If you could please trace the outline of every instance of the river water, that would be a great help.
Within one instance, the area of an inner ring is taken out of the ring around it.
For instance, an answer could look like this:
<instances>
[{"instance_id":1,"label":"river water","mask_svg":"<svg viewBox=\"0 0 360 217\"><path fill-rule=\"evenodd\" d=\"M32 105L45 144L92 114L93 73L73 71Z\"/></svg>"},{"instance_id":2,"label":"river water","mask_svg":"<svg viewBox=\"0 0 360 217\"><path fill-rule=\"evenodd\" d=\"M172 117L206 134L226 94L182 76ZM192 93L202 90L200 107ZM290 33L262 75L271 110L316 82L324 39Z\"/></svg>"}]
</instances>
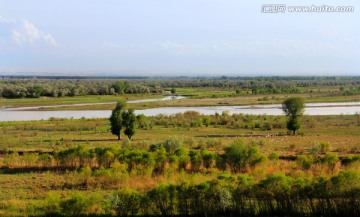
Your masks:
<instances>
[{"instance_id":1,"label":"river water","mask_svg":"<svg viewBox=\"0 0 360 217\"><path fill-rule=\"evenodd\" d=\"M246 114L257 115L261 114L274 115L283 115L280 104L273 104L271 105L258 105L236 106L216 106L194 107L166 107L138 110L135 111L136 114L143 114L147 116L155 116L160 114L169 115L179 113L183 113L187 111L196 111L202 114L215 114L216 112L221 114L224 110L231 114ZM111 110L77 110L55 111L25 111L20 108L12 109L10 108L0 109L0 121L19 121L42 120L46 120L52 117L59 118L71 118L78 119L83 117L86 118L107 118L111 115ZM360 102L348 102L344 103L310 103L306 104L305 113L307 115L351 115L360 113Z\"/></svg>"}]
</instances>

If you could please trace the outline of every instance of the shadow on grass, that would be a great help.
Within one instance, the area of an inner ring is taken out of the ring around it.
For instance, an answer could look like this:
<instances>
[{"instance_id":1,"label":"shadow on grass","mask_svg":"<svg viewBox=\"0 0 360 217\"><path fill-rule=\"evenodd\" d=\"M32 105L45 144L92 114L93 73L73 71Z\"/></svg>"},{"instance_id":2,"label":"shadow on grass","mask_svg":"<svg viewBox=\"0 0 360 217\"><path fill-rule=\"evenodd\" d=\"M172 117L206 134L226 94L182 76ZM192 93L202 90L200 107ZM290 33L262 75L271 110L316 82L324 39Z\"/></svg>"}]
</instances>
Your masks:
<instances>
[{"instance_id":1,"label":"shadow on grass","mask_svg":"<svg viewBox=\"0 0 360 217\"><path fill-rule=\"evenodd\" d=\"M46 140L42 140L42 142L103 142L116 141L120 141L116 139L76 139L72 140L68 139L70 140L65 139L55 140L56 139L52 140L48 139Z\"/></svg>"},{"instance_id":2,"label":"shadow on grass","mask_svg":"<svg viewBox=\"0 0 360 217\"><path fill-rule=\"evenodd\" d=\"M17 174L34 173L46 172L48 171L53 172L57 172L61 173L78 169L79 168L73 167L29 167L17 168L5 167L1 167L0 170L0 174Z\"/></svg>"},{"instance_id":3,"label":"shadow on grass","mask_svg":"<svg viewBox=\"0 0 360 217\"><path fill-rule=\"evenodd\" d=\"M75 140L68 139L52 140L48 139L46 140L42 140L42 142L120 142L124 141L124 138L120 140L116 139L73 139ZM132 139L129 141L139 141L150 140L150 138L144 138L146 139L141 138L143 139ZM29 141L32 142L39 142L37 141Z\"/></svg>"}]
</instances>

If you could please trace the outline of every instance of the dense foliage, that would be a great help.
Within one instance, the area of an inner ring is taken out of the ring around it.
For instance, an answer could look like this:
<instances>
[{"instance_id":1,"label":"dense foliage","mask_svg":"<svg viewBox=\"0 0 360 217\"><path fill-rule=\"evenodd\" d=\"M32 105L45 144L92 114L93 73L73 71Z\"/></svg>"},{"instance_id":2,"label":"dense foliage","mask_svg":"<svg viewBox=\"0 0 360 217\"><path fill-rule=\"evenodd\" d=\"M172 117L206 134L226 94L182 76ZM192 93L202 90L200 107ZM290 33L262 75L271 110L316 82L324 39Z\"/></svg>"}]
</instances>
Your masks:
<instances>
[{"instance_id":1,"label":"dense foliage","mask_svg":"<svg viewBox=\"0 0 360 217\"><path fill-rule=\"evenodd\" d=\"M328 177L324 175L310 177L305 173L296 175L292 174L276 173L263 176L254 176L255 167L265 163L267 165L278 164L279 156L271 155L267 157L260 153L257 146L246 144L240 140L225 148L223 154L215 154L205 149L199 150L185 148L183 143L175 138L152 146L148 152L132 148L107 147L91 148L79 147L51 153L36 154L32 153L20 155L15 152L8 154L4 159L4 164L13 169L19 164L23 170L30 166L34 172L36 168L43 169L55 169L69 174L62 189L116 189L122 181L132 177L152 177L156 179L160 177L185 173L190 174L221 174L209 181L204 180L199 183L192 183L185 180L175 184L168 183L158 184L149 189L140 191L122 186L119 190L110 191L106 194L86 193L80 191L65 195L50 193L41 204L31 203L27 209L28 215L67 216L91 216L102 215L135 216L139 215L146 216L188 216L192 215L199 216L357 216L360 211L360 172L353 170L344 170L335 175ZM310 159L310 168L318 164L331 167L340 161L334 154L328 154L322 157ZM345 166L359 162L359 156L342 159L341 164ZM305 171L310 169L303 165L305 158L299 156L298 167Z\"/></svg>"},{"instance_id":2,"label":"dense foliage","mask_svg":"<svg viewBox=\"0 0 360 217\"><path fill-rule=\"evenodd\" d=\"M300 88L307 87L307 92L311 93L317 90L317 88L329 86L340 86L336 93L340 95L352 95L360 93L360 81L359 77L226 77L221 77L209 78L203 77L197 78L193 77L189 78L177 78L129 79L118 80L106 79L76 79L46 78L31 79L27 78L21 79L17 78L0 80L0 97L7 98L17 98L46 96L51 97L73 96L94 95L110 95L123 94L146 93L159 93L165 89L175 90L174 88L182 88L186 87L197 88L201 87L222 88L234 89L234 92L239 93L243 91L248 94L259 94L300 93L304 91Z\"/></svg>"},{"instance_id":3,"label":"dense foliage","mask_svg":"<svg viewBox=\"0 0 360 217\"><path fill-rule=\"evenodd\" d=\"M235 172L246 171L254 167L265 160L265 156L261 155L257 147L253 146L251 147L247 146L241 141L237 142L225 149L225 154L217 154L209 152L205 149L201 150L196 150L185 148L183 142L178 137L174 137L161 143L151 145L148 152L131 148L111 147L86 148L82 146L75 148L58 151L52 153L34 154L30 153L22 156L15 152L10 154L4 158L3 164L9 167L13 167L20 163L21 166L36 168L49 168L56 167L60 169L72 169L85 167L94 168L109 168L116 164L122 165L123 169L130 173L137 169L139 173L162 174L167 168L171 168L177 171L184 170L196 172L205 169L211 169L216 168L222 170L229 168Z\"/></svg>"},{"instance_id":4,"label":"dense foliage","mask_svg":"<svg viewBox=\"0 0 360 217\"><path fill-rule=\"evenodd\" d=\"M203 115L195 111L188 111L186 112L168 116L164 115L159 115L152 117L146 117L142 115L138 115L138 127L144 129L149 129L153 126L161 126L169 128L192 128L206 126L204 127L213 126L220 126L229 128L240 129L250 129L248 130L259 129L264 131L268 131L274 129L282 129L286 128L285 119L281 116L258 115L254 116L255 115L234 114L230 115L228 112L216 113L213 115ZM251 131L249 134L253 134Z\"/></svg>"},{"instance_id":5,"label":"dense foliage","mask_svg":"<svg viewBox=\"0 0 360 217\"><path fill-rule=\"evenodd\" d=\"M54 216L104 215L129 216L243 216L357 216L360 211L360 173L356 171L346 171L330 178L322 176L314 178L302 177L293 178L281 173L270 175L256 183L252 176L244 175L235 176L225 179L218 179L198 184L184 183L176 185L172 184L161 184L146 192L141 192L129 189L124 189L112 192L108 197L100 197L95 194L87 196L79 192L62 198L50 193L45 203L37 209L44 214Z\"/></svg>"},{"instance_id":6,"label":"dense foliage","mask_svg":"<svg viewBox=\"0 0 360 217\"><path fill-rule=\"evenodd\" d=\"M6 98L26 98L24 97L34 98L42 96L53 97L74 96L97 95L110 95L123 94L146 93L158 93L162 91L161 87L154 84L147 85L142 82L127 81L95 80L5 80L0 82L0 96Z\"/></svg>"}]
</instances>

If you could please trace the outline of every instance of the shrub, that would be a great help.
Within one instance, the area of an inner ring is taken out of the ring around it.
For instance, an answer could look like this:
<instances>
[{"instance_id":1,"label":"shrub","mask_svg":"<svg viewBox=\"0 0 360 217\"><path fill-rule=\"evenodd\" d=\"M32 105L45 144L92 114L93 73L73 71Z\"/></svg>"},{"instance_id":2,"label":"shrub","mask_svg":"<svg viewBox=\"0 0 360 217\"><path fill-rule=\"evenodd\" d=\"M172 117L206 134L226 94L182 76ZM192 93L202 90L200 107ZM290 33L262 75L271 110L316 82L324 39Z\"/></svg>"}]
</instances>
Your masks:
<instances>
[{"instance_id":1,"label":"shrub","mask_svg":"<svg viewBox=\"0 0 360 217\"><path fill-rule=\"evenodd\" d=\"M297 160L297 164L304 170L309 170L313 162L313 158L312 160L311 156L303 155L299 155L296 160Z\"/></svg>"},{"instance_id":2,"label":"shrub","mask_svg":"<svg viewBox=\"0 0 360 217\"><path fill-rule=\"evenodd\" d=\"M142 195L140 195L137 191L128 189L123 189L125 190L120 190L110 195L110 200L111 208L115 211L118 216L129 216L127 215L133 216L137 215L139 211L141 205Z\"/></svg>"},{"instance_id":3,"label":"shrub","mask_svg":"<svg viewBox=\"0 0 360 217\"><path fill-rule=\"evenodd\" d=\"M257 164L261 162L265 159L259 152L257 148L258 147L247 147L242 140L238 140L233 144L225 148L225 152L224 156L226 161L229 165L231 168L233 172L238 172L247 170L246 166L247 167L253 167Z\"/></svg>"}]
</instances>

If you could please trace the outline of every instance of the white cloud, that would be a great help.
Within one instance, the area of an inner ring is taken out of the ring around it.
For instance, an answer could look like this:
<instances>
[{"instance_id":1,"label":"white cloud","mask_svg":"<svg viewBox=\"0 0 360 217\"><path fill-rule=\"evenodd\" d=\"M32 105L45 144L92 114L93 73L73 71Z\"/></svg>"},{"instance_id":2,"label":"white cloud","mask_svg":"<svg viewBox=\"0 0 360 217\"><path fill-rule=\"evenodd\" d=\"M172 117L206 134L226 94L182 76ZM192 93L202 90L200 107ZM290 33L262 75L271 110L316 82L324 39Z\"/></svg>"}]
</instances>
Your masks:
<instances>
[{"instance_id":1,"label":"white cloud","mask_svg":"<svg viewBox=\"0 0 360 217\"><path fill-rule=\"evenodd\" d=\"M24 43L29 43L33 44L37 41L42 41L49 45L56 46L58 46L58 44L51 34L49 33L44 32L38 29L34 24L27 20L23 20L20 27L17 28L12 30L12 37L15 42L19 45L26 44Z\"/></svg>"},{"instance_id":2,"label":"white cloud","mask_svg":"<svg viewBox=\"0 0 360 217\"><path fill-rule=\"evenodd\" d=\"M176 43L168 41L167 41L160 43L160 46L165 49L170 49L170 50L174 49L178 49L182 50L186 47L185 46L184 44Z\"/></svg>"},{"instance_id":3,"label":"white cloud","mask_svg":"<svg viewBox=\"0 0 360 217\"><path fill-rule=\"evenodd\" d=\"M17 31L16 30L12 30L12 36L14 40L17 44L21 44L22 42L22 38L21 34Z\"/></svg>"},{"instance_id":4,"label":"white cloud","mask_svg":"<svg viewBox=\"0 0 360 217\"><path fill-rule=\"evenodd\" d=\"M99 52L104 52L116 54L126 54L126 55L143 53L151 51L151 47L148 47L140 45L134 44L121 44L114 42L103 42L99 48Z\"/></svg>"},{"instance_id":5,"label":"white cloud","mask_svg":"<svg viewBox=\"0 0 360 217\"><path fill-rule=\"evenodd\" d=\"M17 21L13 19L8 19L4 17L0 16L0 23L14 23Z\"/></svg>"},{"instance_id":6,"label":"white cloud","mask_svg":"<svg viewBox=\"0 0 360 217\"><path fill-rule=\"evenodd\" d=\"M195 44L193 43L180 43L168 41L164 41L164 42L159 43L160 47L165 50L173 53L178 55L197 54L210 53L215 51L217 47L212 44L204 43Z\"/></svg>"},{"instance_id":7,"label":"white cloud","mask_svg":"<svg viewBox=\"0 0 360 217\"><path fill-rule=\"evenodd\" d=\"M338 28L330 27L325 27L321 29L317 29L316 32L320 33L323 37L330 39L339 39L344 41L348 43L357 46L355 45L359 45L359 38L357 35L353 35L345 31Z\"/></svg>"},{"instance_id":8,"label":"white cloud","mask_svg":"<svg viewBox=\"0 0 360 217\"><path fill-rule=\"evenodd\" d=\"M168 41L166 41L159 44L161 48L167 51L180 55L194 54L195 55L203 55L207 54L212 55L217 55L227 53L232 53L247 52L251 50L244 43L233 41L214 41L210 42L192 43L180 43Z\"/></svg>"},{"instance_id":9,"label":"white cloud","mask_svg":"<svg viewBox=\"0 0 360 217\"><path fill-rule=\"evenodd\" d=\"M32 42L37 39L40 38L41 34L39 30L35 27L35 25L26 20L23 21L23 26L25 30L27 37L27 39L31 42Z\"/></svg>"},{"instance_id":10,"label":"white cloud","mask_svg":"<svg viewBox=\"0 0 360 217\"><path fill-rule=\"evenodd\" d=\"M54 46L58 46L58 44L54 38L53 38L51 34L47 33L45 34L43 34L43 38L45 41L45 42Z\"/></svg>"},{"instance_id":11,"label":"white cloud","mask_svg":"<svg viewBox=\"0 0 360 217\"><path fill-rule=\"evenodd\" d=\"M109 42L104 42L102 46L102 48L107 48L118 49L122 49L125 47L123 46L115 43Z\"/></svg>"},{"instance_id":12,"label":"white cloud","mask_svg":"<svg viewBox=\"0 0 360 217\"><path fill-rule=\"evenodd\" d=\"M181 43L166 41L159 44L162 49L168 52L178 55L216 55L220 56L227 55L241 56L254 55L273 55L290 58L295 56L322 57L330 57L328 56L338 57L343 55L348 51L344 48L325 41L319 41L296 39L260 39L262 40L239 41L218 41L194 43Z\"/></svg>"}]
</instances>

